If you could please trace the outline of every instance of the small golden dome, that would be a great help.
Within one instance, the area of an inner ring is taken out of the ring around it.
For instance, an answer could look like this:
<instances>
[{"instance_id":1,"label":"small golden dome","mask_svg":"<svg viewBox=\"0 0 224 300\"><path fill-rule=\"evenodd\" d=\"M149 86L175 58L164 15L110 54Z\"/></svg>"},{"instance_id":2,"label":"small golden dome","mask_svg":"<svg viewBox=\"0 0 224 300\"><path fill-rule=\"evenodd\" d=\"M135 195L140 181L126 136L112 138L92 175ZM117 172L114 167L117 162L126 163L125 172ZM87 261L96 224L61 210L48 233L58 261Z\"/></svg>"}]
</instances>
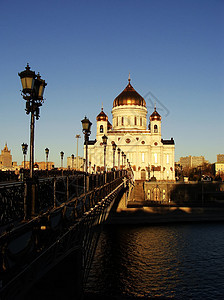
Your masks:
<instances>
[{"instance_id":1,"label":"small golden dome","mask_svg":"<svg viewBox=\"0 0 224 300\"><path fill-rule=\"evenodd\" d=\"M102 108L100 113L96 118L97 121L108 121L108 116L103 112L103 108Z\"/></svg>"},{"instance_id":2,"label":"small golden dome","mask_svg":"<svg viewBox=\"0 0 224 300\"><path fill-rule=\"evenodd\" d=\"M125 105L135 105L142 106L146 107L146 103L143 97L139 94L137 92L132 86L130 83L130 79L129 77L129 82L125 89L114 99L113 106L114 107Z\"/></svg>"},{"instance_id":3,"label":"small golden dome","mask_svg":"<svg viewBox=\"0 0 224 300\"><path fill-rule=\"evenodd\" d=\"M161 117L157 111L156 112L156 108L155 106L154 111L151 115L150 117L150 121L157 121L155 120L161 121Z\"/></svg>"}]
</instances>

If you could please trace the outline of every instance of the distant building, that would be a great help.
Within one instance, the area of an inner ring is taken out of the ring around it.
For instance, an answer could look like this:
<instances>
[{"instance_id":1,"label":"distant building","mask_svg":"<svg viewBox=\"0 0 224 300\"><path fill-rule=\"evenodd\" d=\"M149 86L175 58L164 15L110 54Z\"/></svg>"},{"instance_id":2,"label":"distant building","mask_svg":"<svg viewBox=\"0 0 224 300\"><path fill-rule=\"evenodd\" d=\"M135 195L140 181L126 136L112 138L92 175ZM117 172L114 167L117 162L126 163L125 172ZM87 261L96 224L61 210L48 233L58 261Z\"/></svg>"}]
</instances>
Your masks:
<instances>
[{"instance_id":1,"label":"distant building","mask_svg":"<svg viewBox=\"0 0 224 300\"><path fill-rule=\"evenodd\" d=\"M179 164L183 167L190 167L191 165L191 156L187 157L180 157Z\"/></svg>"},{"instance_id":2,"label":"distant building","mask_svg":"<svg viewBox=\"0 0 224 300\"><path fill-rule=\"evenodd\" d=\"M78 160L77 157L73 157L75 158L73 160L72 157L67 157L67 167L68 169L83 170L84 161L83 157L78 156ZM90 163L91 165L91 160Z\"/></svg>"},{"instance_id":3,"label":"distant building","mask_svg":"<svg viewBox=\"0 0 224 300\"><path fill-rule=\"evenodd\" d=\"M196 167L201 166L205 163L209 163L207 162L209 161L205 160L204 156L190 156L192 155L185 157L180 157L179 163L183 168L187 167L192 168Z\"/></svg>"},{"instance_id":4,"label":"distant building","mask_svg":"<svg viewBox=\"0 0 224 300\"><path fill-rule=\"evenodd\" d=\"M34 166L36 166L33 168L40 170L46 170L47 168L47 163L45 162L35 162ZM54 166L54 162L48 161L48 170L49 170L53 169L55 165ZM29 169L30 167L30 163L31 162L27 161L25 163L25 169ZM20 168L24 168L24 161L23 161L21 166L20 167Z\"/></svg>"},{"instance_id":5,"label":"distant building","mask_svg":"<svg viewBox=\"0 0 224 300\"><path fill-rule=\"evenodd\" d=\"M215 169L216 175L223 173L224 173L224 163L220 163L216 162L215 165Z\"/></svg>"},{"instance_id":6,"label":"distant building","mask_svg":"<svg viewBox=\"0 0 224 300\"><path fill-rule=\"evenodd\" d=\"M224 154L218 154L217 157L217 163L224 163Z\"/></svg>"},{"instance_id":7,"label":"distant building","mask_svg":"<svg viewBox=\"0 0 224 300\"><path fill-rule=\"evenodd\" d=\"M3 170L8 170L13 168L12 157L11 152L8 148L7 143L6 143L4 148L5 149L1 150L0 161L0 169Z\"/></svg>"},{"instance_id":8,"label":"distant building","mask_svg":"<svg viewBox=\"0 0 224 300\"><path fill-rule=\"evenodd\" d=\"M38 165L38 170L44 170L48 169L49 170L53 169L55 165L54 166L54 162L50 161L49 160L47 164L44 160L44 162L35 162L35 165Z\"/></svg>"},{"instance_id":9,"label":"distant building","mask_svg":"<svg viewBox=\"0 0 224 300\"><path fill-rule=\"evenodd\" d=\"M217 157L217 161L214 165L215 172L215 176L218 176L222 178L223 181L224 179L224 154L218 154Z\"/></svg>"}]
</instances>

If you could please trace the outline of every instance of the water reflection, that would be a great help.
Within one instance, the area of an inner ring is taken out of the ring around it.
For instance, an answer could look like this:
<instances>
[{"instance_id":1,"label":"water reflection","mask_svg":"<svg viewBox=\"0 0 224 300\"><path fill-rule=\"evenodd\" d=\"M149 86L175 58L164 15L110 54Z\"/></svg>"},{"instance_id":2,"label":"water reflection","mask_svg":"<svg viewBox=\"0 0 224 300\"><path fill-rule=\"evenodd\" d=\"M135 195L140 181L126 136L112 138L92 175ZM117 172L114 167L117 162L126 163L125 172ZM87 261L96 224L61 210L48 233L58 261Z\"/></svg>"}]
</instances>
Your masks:
<instances>
[{"instance_id":1,"label":"water reflection","mask_svg":"<svg viewBox=\"0 0 224 300\"><path fill-rule=\"evenodd\" d=\"M121 298L125 296L134 297L157 297L198 299L221 299L224 294L224 224L196 224L192 225L154 226L147 227L141 226L109 226L105 227L101 236L87 287L87 291L94 293Z\"/></svg>"}]
</instances>

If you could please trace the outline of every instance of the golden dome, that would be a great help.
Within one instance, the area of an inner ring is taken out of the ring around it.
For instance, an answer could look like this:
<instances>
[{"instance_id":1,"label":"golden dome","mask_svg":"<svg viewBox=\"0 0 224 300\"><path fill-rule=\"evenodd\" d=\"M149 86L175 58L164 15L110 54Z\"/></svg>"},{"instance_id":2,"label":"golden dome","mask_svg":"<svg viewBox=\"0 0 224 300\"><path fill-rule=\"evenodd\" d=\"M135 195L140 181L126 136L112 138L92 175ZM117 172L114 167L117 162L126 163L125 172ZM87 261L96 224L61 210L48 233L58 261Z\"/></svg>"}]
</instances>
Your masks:
<instances>
[{"instance_id":1,"label":"golden dome","mask_svg":"<svg viewBox=\"0 0 224 300\"><path fill-rule=\"evenodd\" d=\"M108 121L108 116L103 112L103 108L101 108L101 112L100 113L96 118L97 121Z\"/></svg>"},{"instance_id":2,"label":"golden dome","mask_svg":"<svg viewBox=\"0 0 224 300\"><path fill-rule=\"evenodd\" d=\"M156 112L156 108L155 106L154 111L151 115L150 117L150 121L158 121L156 120L161 121L161 117L157 111Z\"/></svg>"},{"instance_id":3,"label":"golden dome","mask_svg":"<svg viewBox=\"0 0 224 300\"><path fill-rule=\"evenodd\" d=\"M125 89L114 99L113 106L114 107L125 105L135 105L142 106L146 107L146 103L143 97L139 94L136 91L132 86L130 83L130 79L129 77L129 82Z\"/></svg>"}]
</instances>

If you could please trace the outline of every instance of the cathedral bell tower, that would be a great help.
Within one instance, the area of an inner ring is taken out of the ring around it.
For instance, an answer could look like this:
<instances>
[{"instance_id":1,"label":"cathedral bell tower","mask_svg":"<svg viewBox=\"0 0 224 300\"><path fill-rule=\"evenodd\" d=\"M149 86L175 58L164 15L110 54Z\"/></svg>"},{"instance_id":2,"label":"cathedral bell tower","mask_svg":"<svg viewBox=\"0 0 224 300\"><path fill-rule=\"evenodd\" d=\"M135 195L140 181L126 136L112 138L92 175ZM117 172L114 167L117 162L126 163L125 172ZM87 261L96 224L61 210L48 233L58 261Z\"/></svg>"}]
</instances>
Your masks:
<instances>
[{"instance_id":1,"label":"cathedral bell tower","mask_svg":"<svg viewBox=\"0 0 224 300\"><path fill-rule=\"evenodd\" d=\"M97 125L97 135L96 133L97 140L102 140L102 136L105 135L107 135L108 123L108 116L104 113L103 108L102 106L100 114L96 117Z\"/></svg>"},{"instance_id":2,"label":"cathedral bell tower","mask_svg":"<svg viewBox=\"0 0 224 300\"><path fill-rule=\"evenodd\" d=\"M154 108L154 112L151 114L150 119L150 128L152 136L156 137L157 135L161 140L161 117L157 111L156 110L156 105Z\"/></svg>"}]
</instances>

